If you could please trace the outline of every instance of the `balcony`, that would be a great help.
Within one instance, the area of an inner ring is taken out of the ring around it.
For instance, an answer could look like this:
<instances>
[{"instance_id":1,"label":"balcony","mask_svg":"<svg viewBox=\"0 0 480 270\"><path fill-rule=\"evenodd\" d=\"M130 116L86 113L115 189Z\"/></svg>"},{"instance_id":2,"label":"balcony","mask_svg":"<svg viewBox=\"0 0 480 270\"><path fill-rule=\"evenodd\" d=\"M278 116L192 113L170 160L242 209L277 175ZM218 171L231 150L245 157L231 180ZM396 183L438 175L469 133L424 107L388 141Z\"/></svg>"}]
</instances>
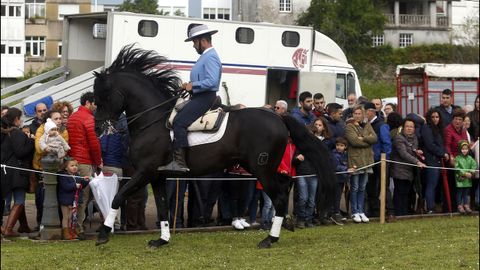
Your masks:
<instances>
[{"instance_id":1,"label":"balcony","mask_svg":"<svg viewBox=\"0 0 480 270\"><path fill-rule=\"evenodd\" d=\"M431 20L431 16L427 15L418 15L400 14L398 18L398 26L395 22L395 14L385 14L386 20L386 26L395 27L432 27ZM448 28L448 16L436 16L436 28Z\"/></svg>"}]
</instances>

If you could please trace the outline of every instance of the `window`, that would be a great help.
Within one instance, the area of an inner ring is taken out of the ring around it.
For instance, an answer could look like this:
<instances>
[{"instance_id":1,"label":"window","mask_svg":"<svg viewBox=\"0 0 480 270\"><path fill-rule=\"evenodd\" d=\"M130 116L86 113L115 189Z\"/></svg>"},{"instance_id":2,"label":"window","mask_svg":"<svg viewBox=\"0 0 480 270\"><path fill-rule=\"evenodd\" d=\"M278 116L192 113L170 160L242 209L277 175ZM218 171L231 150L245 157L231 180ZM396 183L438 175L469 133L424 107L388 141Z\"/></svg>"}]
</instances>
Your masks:
<instances>
[{"instance_id":1,"label":"window","mask_svg":"<svg viewBox=\"0 0 480 270\"><path fill-rule=\"evenodd\" d=\"M6 15L6 5L1 5L1 12L0 13L2 17L5 17Z\"/></svg>"},{"instance_id":2,"label":"window","mask_svg":"<svg viewBox=\"0 0 480 270\"><path fill-rule=\"evenodd\" d=\"M375 35L373 36L372 37L372 46L375 47L381 46L384 45L384 35Z\"/></svg>"},{"instance_id":3,"label":"window","mask_svg":"<svg viewBox=\"0 0 480 270\"><path fill-rule=\"evenodd\" d=\"M253 43L254 39L254 31L252 30L254 29L241 27L236 30L236 34L235 36L238 43L246 44L250 44Z\"/></svg>"},{"instance_id":4,"label":"window","mask_svg":"<svg viewBox=\"0 0 480 270\"><path fill-rule=\"evenodd\" d=\"M409 34L401 33L399 37L399 47L402 48L408 47L412 45L413 43L413 34Z\"/></svg>"},{"instance_id":5,"label":"window","mask_svg":"<svg viewBox=\"0 0 480 270\"><path fill-rule=\"evenodd\" d=\"M58 57L61 57L62 55L62 42L59 42L58 45L57 49L58 53Z\"/></svg>"},{"instance_id":6,"label":"window","mask_svg":"<svg viewBox=\"0 0 480 270\"><path fill-rule=\"evenodd\" d=\"M21 17L21 6L11 6L13 5L9 6L9 12L8 16L13 17Z\"/></svg>"},{"instance_id":7,"label":"window","mask_svg":"<svg viewBox=\"0 0 480 270\"><path fill-rule=\"evenodd\" d=\"M58 19L62 21L65 15L74 14L78 14L79 12L79 5L71 4L60 4L58 7Z\"/></svg>"},{"instance_id":8,"label":"window","mask_svg":"<svg viewBox=\"0 0 480 270\"><path fill-rule=\"evenodd\" d=\"M216 19L216 15L215 8L204 8L203 11L203 18L206 19Z\"/></svg>"},{"instance_id":9,"label":"window","mask_svg":"<svg viewBox=\"0 0 480 270\"><path fill-rule=\"evenodd\" d=\"M230 9L220 8L219 8L217 13L218 15L218 19L230 20Z\"/></svg>"},{"instance_id":10,"label":"window","mask_svg":"<svg viewBox=\"0 0 480 270\"><path fill-rule=\"evenodd\" d=\"M5 54L6 52L6 45L5 44L1 44L0 50L1 54Z\"/></svg>"},{"instance_id":11,"label":"window","mask_svg":"<svg viewBox=\"0 0 480 270\"><path fill-rule=\"evenodd\" d=\"M284 31L282 35L282 44L286 47L296 47L299 45L300 39L299 33L291 31Z\"/></svg>"},{"instance_id":12,"label":"window","mask_svg":"<svg viewBox=\"0 0 480 270\"><path fill-rule=\"evenodd\" d=\"M100 23L95 23L93 26L93 37L97 39L106 39L107 31L106 24Z\"/></svg>"},{"instance_id":13,"label":"window","mask_svg":"<svg viewBox=\"0 0 480 270\"><path fill-rule=\"evenodd\" d=\"M45 18L45 0L26 0L25 3L25 18Z\"/></svg>"},{"instance_id":14,"label":"window","mask_svg":"<svg viewBox=\"0 0 480 270\"><path fill-rule=\"evenodd\" d=\"M16 46L15 49L15 53L17 54L21 54L21 47L20 46Z\"/></svg>"},{"instance_id":15,"label":"window","mask_svg":"<svg viewBox=\"0 0 480 270\"><path fill-rule=\"evenodd\" d=\"M337 74L336 83L336 96L337 98L346 99L346 79L346 75L344 74Z\"/></svg>"},{"instance_id":16,"label":"window","mask_svg":"<svg viewBox=\"0 0 480 270\"><path fill-rule=\"evenodd\" d=\"M292 10L291 4L291 0L280 0L279 3L279 11L282 12L291 12Z\"/></svg>"},{"instance_id":17,"label":"window","mask_svg":"<svg viewBox=\"0 0 480 270\"><path fill-rule=\"evenodd\" d=\"M8 46L8 54L12 55L17 54L21 54L21 47L19 46ZM3 44L2 46L4 46Z\"/></svg>"},{"instance_id":18,"label":"window","mask_svg":"<svg viewBox=\"0 0 480 270\"><path fill-rule=\"evenodd\" d=\"M33 36L29 36L31 37L26 37L26 52L25 52L27 56L36 56L36 57L40 56L44 56L45 48L45 37Z\"/></svg>"},{"instance_id":19,"label":"window","mask_svg":"<svg viewBox=\"0 0 480 270\"><path fill-rule=\"evenodd\" d=\"M149 20L141 20L138 25L138 32L140 36L147 37L155 37L158 33L158 26L157 22Z\"/></svg>"}]
</instances>

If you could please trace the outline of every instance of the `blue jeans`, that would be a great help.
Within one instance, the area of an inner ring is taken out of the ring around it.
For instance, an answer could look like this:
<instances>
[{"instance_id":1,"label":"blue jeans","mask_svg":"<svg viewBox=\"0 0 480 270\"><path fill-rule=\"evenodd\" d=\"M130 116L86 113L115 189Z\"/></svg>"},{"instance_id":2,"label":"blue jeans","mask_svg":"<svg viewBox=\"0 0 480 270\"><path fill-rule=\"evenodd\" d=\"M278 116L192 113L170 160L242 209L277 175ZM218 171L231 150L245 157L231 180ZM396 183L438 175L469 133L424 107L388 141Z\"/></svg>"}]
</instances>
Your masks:
<instances>
[{"instance_id":1,"label":"blue jeans","mask_svg":"<svg viewBox=\"0 0 480 270\"><path fill-rule=\"evenodd\" d=\"M366 173L360 174L352 175L350 179L351 189L350 196L351 208L352 214L357 214L364 213L364 205L365 191L366 185L368 181L368 173L364 172Z\"/></svg>"},{"instance_id":2,"label":"blue jeans","mask_svg":"<svg viewBox=\"0 0 480 270\"><path fill-rule=\"evenodd\" d=\"M427 205L427 210L434 210L435 208L435 190L437 186L439 180L440 174L440 170L438 169L426 169L425 173L426 177L425 197Z\"/></svg>"},{"instance_id":3,"label":"blue jeans","mask_svg":"<svg viewBox=\"0 0 480 270\"><path fill-rule=\"evenodd\" d=\"M268 224L272 223L272 219L275 214L275 209L274 209L272 201L266 193L262 191L262 194L264 202L262 210L262 223L264 224Z\"/></svg>"},{"instance_id":4,"label":"blue jeans","mask_svg":"<svg viewBox=\"0 0 480 270\"><path fill-rule=\"evenodd\" d=\"M458 205L462 205L469 204L469 198L470 188L467 187L463 188L459 188L461 187L457 188L456 199Z\"/></svg>"},{"instance_id":5,"label":"blue jeans","mask_svg":"<svg viewBox=\"0 0 480 270\"><path fill-rule=\"evenodd\" d=\"M296 184L297 184L298 200L297 214L300 219L307 221L312 221L315 207L315 200L318 183L318 179L315 177L298 177Z\"/></svg>"},{"instance_id":6,"label":"blue jeans","mask_svg":"<svg viewBox=\"0 0 480 270\"><path fill-rule=\"evenodd\" d=\"M15 204L24 205L25 203L26 194L26 190L22 188L16 188L11 191L13 195L14 203Z\"/></svg>"}]
</instances>

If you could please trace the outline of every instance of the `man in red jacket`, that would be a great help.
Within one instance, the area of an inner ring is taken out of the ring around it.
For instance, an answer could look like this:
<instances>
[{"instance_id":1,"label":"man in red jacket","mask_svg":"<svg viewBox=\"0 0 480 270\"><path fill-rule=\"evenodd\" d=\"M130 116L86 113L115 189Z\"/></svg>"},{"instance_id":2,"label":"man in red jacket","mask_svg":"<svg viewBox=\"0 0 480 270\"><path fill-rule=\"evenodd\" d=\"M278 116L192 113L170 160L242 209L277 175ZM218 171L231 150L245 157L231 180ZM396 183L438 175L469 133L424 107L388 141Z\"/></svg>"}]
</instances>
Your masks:
<instances>
[{"instance_id":1,"label":"man in red jacket","mask_svg":"<svg viewBox=\"0 0 480 270\"><path fill-rule=\"evenodd\" d=\"M78 171L81 176L86 176L91 177L94 171L94 167L101 168L103 164L102 163L101 150L99 141L95 133L95 123L93 113L96 108L93 92L85 92L80 99L81 106L70 117L67 125L67 129L69 136L69 145L71 148L69 155L78 161ZM85 210L90 198L90 187L86 186L84 189L82 202L78 207L78 217L79 239L84 238L84 233L83 222L85 218Z\"/></svg>"}]
</instances>

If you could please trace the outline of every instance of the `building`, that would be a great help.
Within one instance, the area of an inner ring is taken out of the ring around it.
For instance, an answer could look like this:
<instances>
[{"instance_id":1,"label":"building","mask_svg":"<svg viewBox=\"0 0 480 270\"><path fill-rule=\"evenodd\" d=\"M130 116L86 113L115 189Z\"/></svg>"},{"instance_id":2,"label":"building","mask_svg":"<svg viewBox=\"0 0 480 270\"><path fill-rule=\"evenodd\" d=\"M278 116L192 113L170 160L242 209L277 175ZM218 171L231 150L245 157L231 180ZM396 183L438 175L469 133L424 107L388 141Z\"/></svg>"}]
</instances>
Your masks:
<instances>
[{"instance_id":1,"label":"building","mask_svg":"<svg viewBox=\"0 0 480 270\"><path fill-rule=\"evenodd\" d=\"M233 20L255 22L264 22L280 24L294 25L296 20L301 13L307 10L310 5L310 0L295 0L297 1L289 0L251 0L249 1L233 1Z\"/></svg>"},{"instance_id":2,"label":"building","mask_svg":"<svg viewBox=\"0 0 480 270\"><path fill-rule=\"evenodd\" d=\"M24 0L2 0L1 5L1 87L3 88L16 82L16 78L23 76L24 72L25 37L25 21L24 16L25 8L25 4Z\"/></svg>"},{"instance_id":3,"label":"building","mask_svg":"<svg viewBox=\"0 0 480 270\"><path fill-rule=\"evenodd\" d=\"M68 14L87 13L91 12L91 5L90 0L26 0L25 7L25 71L31 70L38 71L58 64L62 53L63 17Z\"/></svg>"},{"instance_id":4,"label":"building","mask_svg":"<svg viewBox=\"0 0 480 270\"><path fill-rule=\"evenodd\" d=\"M415 45L443 43L449 43L452 26L452 2L460 0L389 0L388 4L384 10L387 21L383 35L373 36L372 39L373 46L377 46L389 44L393 47L399 48Z\"/></svg>"}]
</instances>

